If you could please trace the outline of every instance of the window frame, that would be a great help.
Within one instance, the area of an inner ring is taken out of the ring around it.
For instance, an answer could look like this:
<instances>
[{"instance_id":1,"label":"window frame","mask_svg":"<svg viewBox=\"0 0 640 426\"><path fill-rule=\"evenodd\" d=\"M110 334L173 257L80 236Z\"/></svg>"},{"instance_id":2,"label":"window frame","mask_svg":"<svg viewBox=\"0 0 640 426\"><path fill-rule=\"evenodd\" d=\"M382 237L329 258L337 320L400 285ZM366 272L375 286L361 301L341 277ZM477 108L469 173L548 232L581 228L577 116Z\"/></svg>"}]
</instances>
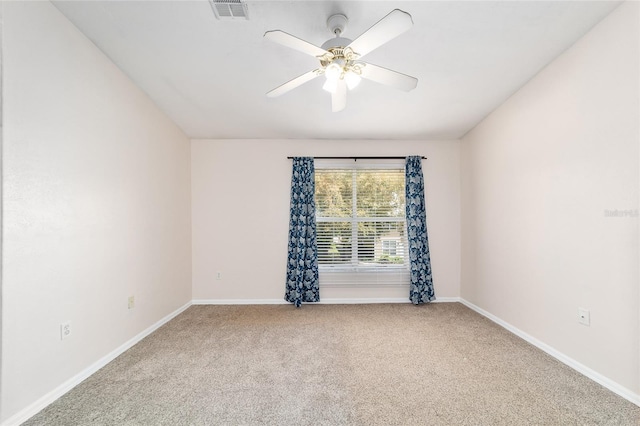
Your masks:
<instances>
[{"instance_id":1,"label":"window frame","mask_svg":"<svg viewBox=\"0 0 640 426\"><path fill-rule=\"evenodd\" d=\"M351 222L351 257L351 264L318 264L321 286L358 287L371 285L382 286L408 286L410 268L408 242L406 227L406 214L403 209L401 217L357 217L357 190L354 173L354 182L352 186L352 216L342 218L320 217L316 211L316 223L339 222ZM359 265L357 246L358 236L358 225L361 222L403 223L404 229L402 240L404 247L404 262L400 264L387 264ZM398 170L404 174L405 166L404 160L325 160L315 160L315 170L343 170L347 171L370 170Z\"/></svg>"}]
</instances>

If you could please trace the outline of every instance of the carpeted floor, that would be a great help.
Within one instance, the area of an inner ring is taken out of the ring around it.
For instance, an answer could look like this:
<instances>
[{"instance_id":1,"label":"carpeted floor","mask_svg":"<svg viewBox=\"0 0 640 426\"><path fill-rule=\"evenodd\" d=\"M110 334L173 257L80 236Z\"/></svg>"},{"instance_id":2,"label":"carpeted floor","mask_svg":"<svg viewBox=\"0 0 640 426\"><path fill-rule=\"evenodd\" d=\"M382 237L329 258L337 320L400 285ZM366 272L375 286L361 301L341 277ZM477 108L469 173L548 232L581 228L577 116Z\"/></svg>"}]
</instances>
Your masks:
<instances>
[{"instance_id":1,"label":"carpeted floor","mask_svg":"<svg viewBox=\"0 0 640 426\"><path fill-rule=\"evenodd\" d=\"M151 335L25 423L34 425L419 425L640 425L640 409L460 304L442 303L417 306L406 304L348 305L304 305L300 310L287 305L237 306L193 306Z\"/></svg>"}]
</instances>

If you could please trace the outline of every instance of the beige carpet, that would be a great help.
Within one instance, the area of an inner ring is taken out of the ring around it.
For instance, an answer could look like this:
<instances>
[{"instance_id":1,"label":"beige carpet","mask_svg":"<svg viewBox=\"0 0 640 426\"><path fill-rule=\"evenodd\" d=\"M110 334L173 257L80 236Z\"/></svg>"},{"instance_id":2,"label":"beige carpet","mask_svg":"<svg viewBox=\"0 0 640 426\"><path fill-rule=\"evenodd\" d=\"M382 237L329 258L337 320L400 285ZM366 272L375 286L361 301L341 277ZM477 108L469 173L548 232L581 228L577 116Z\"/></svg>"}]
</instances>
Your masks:
<instances>
[{"instance_id":1,"label":"beige carpet","mask_svg":"<svg viewBox=\"0 0 640 426\"><path fill-rule=\"evenodd\" d=\"M460 304L446 303L417 306L400 304L378 305L304 305L300 310L288 305L250 306L193 306L25 423L29 425L412 425L640 425L640 408L595 383Z\"/></svg>"}]
</instances>

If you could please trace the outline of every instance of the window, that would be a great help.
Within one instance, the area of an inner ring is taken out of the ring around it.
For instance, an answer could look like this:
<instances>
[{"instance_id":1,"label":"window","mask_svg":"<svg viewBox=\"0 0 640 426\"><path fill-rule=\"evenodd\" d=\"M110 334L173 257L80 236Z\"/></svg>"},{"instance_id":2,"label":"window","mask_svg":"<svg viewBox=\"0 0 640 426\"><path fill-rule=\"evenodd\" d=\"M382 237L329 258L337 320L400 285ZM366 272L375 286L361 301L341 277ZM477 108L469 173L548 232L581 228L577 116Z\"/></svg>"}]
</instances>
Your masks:
<instances>
[{"instance_id":1,"label":"window","mask_svg":"<svg viewBox=\"0 0 640 426\"><path fill-rule=\"evenodd\" d=\"M321 285L340 285L344 286L370 284L395 285L408 283L408 263L405 214L405 197L404 164L365 164L352 162L341 165L326 165L317 160L315 175L315 191L317 222L318 258Z\"/></svg>"},{"instance_id":2,"label":"window","mask_svg":"<svg viewBox=\"0 0 640 426\"><path fill-rule=\"evenodd\" d=\"M398 241L395 239L382 239L382 255L385 256L396 256L397 250Z\"/></svg>"}]
</instances>

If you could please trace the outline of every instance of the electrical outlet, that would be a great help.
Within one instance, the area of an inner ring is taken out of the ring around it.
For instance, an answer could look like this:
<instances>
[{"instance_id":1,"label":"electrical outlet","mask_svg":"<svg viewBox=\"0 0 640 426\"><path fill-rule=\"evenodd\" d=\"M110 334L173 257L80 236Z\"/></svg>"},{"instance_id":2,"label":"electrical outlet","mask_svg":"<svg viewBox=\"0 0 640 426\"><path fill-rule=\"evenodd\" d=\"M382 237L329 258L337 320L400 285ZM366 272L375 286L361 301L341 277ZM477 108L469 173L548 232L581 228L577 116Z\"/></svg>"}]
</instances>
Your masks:
<instances>
[{"instance_id":1,"label":"electrical outlet","mask_svg":"<svg viewBox=\"0 0 640 426\"><path fill-rule=\"evenodd\" d=\"M220 271L219 270L216 274L216 278L217 280L221 280L222 279L222 275Z\"/></svg>"},{"instance_id":2,"label":"electrical outlet","mask_svg":"<svg viewBox=\"0 0 640 426\"><path fill-rule=\"evenodd\" d=\"M590 314L589 310L582 308L578 308L578 319L579 323L584 324L582 325L590 326Z\"/></svg>"},{"instance_id":3,"label":"electrical outlet","mask_svg":"<svg viewBox=\"0 0 640 426\"><path fill-rule=\"evenodd\" d=\"M63 340L71 335L71 323L69 322L64 322L60 324L60 334L61 340Z\"/></svg>"},{"instance_id":4,"label":"electrical outlet","mask_svg":"<svg viewBox=\"0 0 640 426\"><path fill-rule=\"evenodd\" d=\"M133 309L135 306L135 300L133 295L128 297L128 309Z\"/></svg>"}]
</instances>

